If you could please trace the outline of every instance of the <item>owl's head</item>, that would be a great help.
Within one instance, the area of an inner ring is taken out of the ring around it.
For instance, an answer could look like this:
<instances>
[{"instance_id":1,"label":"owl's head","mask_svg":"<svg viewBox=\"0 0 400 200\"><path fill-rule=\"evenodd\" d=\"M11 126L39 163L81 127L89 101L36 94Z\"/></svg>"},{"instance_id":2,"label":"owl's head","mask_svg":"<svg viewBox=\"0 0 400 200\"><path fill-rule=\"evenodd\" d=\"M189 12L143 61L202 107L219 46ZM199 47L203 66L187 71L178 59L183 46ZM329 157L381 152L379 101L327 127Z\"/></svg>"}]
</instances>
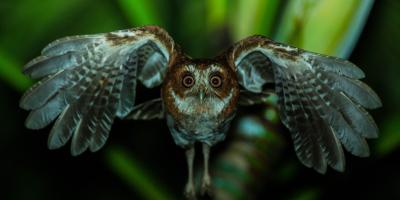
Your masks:
<instances>
[{"instance_id":1,"label":"owl's head","mask_svg":"<svg viewBox=\"0 0 400 200\"><path fill-rule=\"evenodd\" d=\"M169 70L163 86L163 93L167 110L174 113L184 114L202 114L213 115L230 114L235 108L239 92L239 88L236 76L233 70L226 64L212 60L188 60L171 67Z\"/></svg>"}]
</instances>

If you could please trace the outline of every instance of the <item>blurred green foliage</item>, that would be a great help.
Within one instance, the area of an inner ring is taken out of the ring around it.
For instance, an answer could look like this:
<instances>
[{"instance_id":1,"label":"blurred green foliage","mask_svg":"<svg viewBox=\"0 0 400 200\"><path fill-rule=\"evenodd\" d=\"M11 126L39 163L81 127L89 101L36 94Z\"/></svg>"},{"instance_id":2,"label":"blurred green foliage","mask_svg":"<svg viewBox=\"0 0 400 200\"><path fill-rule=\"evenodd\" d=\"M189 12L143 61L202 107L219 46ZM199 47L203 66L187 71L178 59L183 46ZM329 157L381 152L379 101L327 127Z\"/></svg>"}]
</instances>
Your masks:
<instances>
[{"instance_id":1,"label":"blurred green foliage","mask_svg":"<svg viewBox=\"0 0 400 200\"><path fill-rule=\"evenodd\" d=\"M163 186L156 182L154 177L147 171L141 165L139 161L137 160L123 148L114 146L109 148L106 155L106 160L111 169L118 175L138 193L139 193L142 198L151 200L156 199L161 200L176 199L171 197L169 193L166 192Z\"/></svg>"},{"instance_id":2,"label":"blurred green foliage","mask_svg":"<svg viewBox=\"0 0 400 200\"><path fill-rule=\"evenodd\" d=\"M267 1L263 0L256 0L242 1L236 0L234 6L230 11L230 13L232 16L230 23L231 29L234 36L234 40L239 40L254 34L260 34L265 35L271 37L271 33L274 27L273 27L277 15L279 10L278 7L281 1L277 0L271 0Z\"/></svg>"},{"instance_id":3,"label":"blurred green foliage","mask_svg":"<svg viewBox=\"0 0 400 200\"><path fill-rule=\"evenodd\" d=\"M276 35L276 39L280 41L285 41L296 46L313 51L331 55L336 55L342 57L348 57L358 39L361 30L362 30L371 8L373 4L373 0L340 0L332 1L326 0L322 1L314 0L290 0L286 8Z\"/></svg>"},{"instance_id":4,"label":"blurred green foliage","mask_svg":"<svg viewBox=\"0 0 400 200\"><path fill-rule=\"evenodd\" d=\"M20 66L23 65L17 61L10 55L9 55L3 51L5 50L0 49L0 75L2 79L15 89L21 92L25 91L32 83L32 81L22 74L20 70Z\"/></svg>"},{"instance_id":5,"label":"blurred green foliage","mask_svg":"<svg viewBox=\"0 0 400 200\"><path fill-rule=\"evenodd\" d=\"M295 200L306 200L315 199L319 199L319 194L320 192L314 188L305 188L307 189L303 189L294 194L292 198L290 199Z\"/></svg>"},{"instance_id":6,"label":"blurred green foliage","mask_svg":"<svg viewBox=\"0 0 400 200\"><path fill-rule=\"evenodd\" d=\"M380 138L378 143L377 144L377 151L380 155L384 155L394 151L400 147L400 124L399 126L400 119L400 115L395 115L397 116L390 117L382 123L382 131L384 134L384 136Z\"/></svg>"},{"instance_id":7,"label":"blurred green foliage","mask_svg":"<svg viewBox=\"0 0 400 200\"><path fill-rule=\"evenodd\" d=\"M165 11L162 6L160 1L155 1L151 0L147 1L137 0L118 0L121 9L128 19L131 24L135 24L135 26L141 26L151 24L156 24L161 26L165 25L165 21L163 21L163 19L160 15L160 10L162 14L162 12Z\"/></svg>"},{"instance_id":8,"label":"blurred green foliage","mask_svg":"<svg viewBox=\"0 0 400 200\"><path fill-rule=\"evenodd\" d=\"M41 48L54 39L69 35L105 32L137 26L152 24L163 26L189 54L195 57L211 56L228 44L253 34L260 34L310 50L322 53L344 57L349 57L356 44L373 5L374 0L289 0L285 1L273 0L248 0L244 1L212 0L201 1L123 0L114 1L108 0L76 0L62 1L44 0L39 2L35 0L17 0L13 1L1 1L0 6L0 73L1 83L19 92L23 91L33 83L19 72L24 64L39 53ZM360 47L374 47L374 49L359 50L359 62L376 88L383 98L384 105L394 109L381 111L378 121L382 131L382 137L375 142L377 151L382 157L397 150L400 145L400 117L399 113L400 103L400 92L398 79L400 62L398 57L399 47L389 46L385 48L381 45L399 44L400 17L397 13L400 8L400 2L382 1L379 16L371 16L373 21L383 25L370 28L376 31ZM106 160L111 170L145 199L173 199L177 194L171 195L167 186L162 184L144 168L138 159L124 149L109 147L106 151ZM313 188L300 191L295 191L295 195L288 195L290 199L317 199L320 195L318 189ZM282 179L289 181L296 173L291 161L281 169ZM270 121L277 122L277 114L267 110L264 115ZM243 174L246 178L250 172L229 172L229 166L225 165L227 173ZM235 190L239 199L247 195ZM216 184L229 185L223 179Z\"/></svg>"}]
</instances>

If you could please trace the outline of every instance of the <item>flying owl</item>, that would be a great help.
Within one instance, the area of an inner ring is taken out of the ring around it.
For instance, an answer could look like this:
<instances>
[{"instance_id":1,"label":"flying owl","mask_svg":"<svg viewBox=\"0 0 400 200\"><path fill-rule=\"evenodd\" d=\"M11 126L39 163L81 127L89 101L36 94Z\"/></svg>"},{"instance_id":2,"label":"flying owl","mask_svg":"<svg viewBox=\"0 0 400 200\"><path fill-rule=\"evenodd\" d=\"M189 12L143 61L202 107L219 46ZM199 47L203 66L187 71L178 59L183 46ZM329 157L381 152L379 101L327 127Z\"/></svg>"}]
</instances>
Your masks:
<instances>
[{"instance_id":1,"label":"flying owl","mask_svg":"<svg viewBox=\"0 0 400 200\"><path fill-rule=\"evenodd\" d=\"M53 149L61 148L71 139L71 152L75 157L88 149L94 153L104 146L115 118L136 120L165 119L175 144L183 148L186 152L188 168L188 179L185 189L186 196L194 199L196 195L193 178L194 145L197 141L202 144L202 152L204 159L204 172L201 185L201 194L211 192L211 181L208 168L210 147L224 140L239 105L249 105L261 103L264 98L272 93L278 96L279 111L281 120L291 133L296 154L303 164L321 173L325 173L328 165L338 171L344 171L345 159L342 146L353 155L365 157L370 154L365 138L375 138L379 135L377 126L366 110L381 107L381 101L371 88L359 80L364 77L363 71L353 64L343 59L322 55L273 41L262 36L253 36L243 39L212 59L194 59L183 53L166 31L154 25L100 34L67 37L53 42L43 49L40 56L32 60L24 67L23 72L33 79L41 79L24 94L20 102L22 108L31 111L25 124L28 129L42 129L55 120L48 139L48 148ZM148 88L161 86L160 97L137 105L135 103L136 89L138 82Z\"/></svg>"}]
</instances>

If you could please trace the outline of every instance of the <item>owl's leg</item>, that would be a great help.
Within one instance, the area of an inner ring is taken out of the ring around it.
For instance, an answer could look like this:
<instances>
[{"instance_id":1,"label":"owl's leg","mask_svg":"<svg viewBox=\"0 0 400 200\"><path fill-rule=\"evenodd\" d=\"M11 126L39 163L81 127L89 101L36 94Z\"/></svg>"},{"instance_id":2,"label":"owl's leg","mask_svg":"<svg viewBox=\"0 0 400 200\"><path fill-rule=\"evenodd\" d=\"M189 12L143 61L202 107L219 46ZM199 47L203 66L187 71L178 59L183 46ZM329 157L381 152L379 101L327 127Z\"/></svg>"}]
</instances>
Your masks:
<instances>
[{"instance_id":1,"label":"owl's leg","mask_svg":"<svg viewBox=\"0 0 400 200\"><path fill-rule=\"evenodd\" d=\"M210 150L211 146L205 143L203 143L202 146L204 161L204 170L202 179L201 190L201 195L206 195L204 194L212 195L212 191L211 180L209 172L209 158Z\"/></svg>"},{"instance_id":2,"label":"owl's leg","mask_svg":"<svg viewBox=\"0 0 400 200\"><path fill-rule=\"evenodd\" d=\"M186 149L186 156L188 168L188 180L186 185L185 188L184 194L187 199L196 199L196 194L194 185L193 174L193 165L195 154L195 150L194 145L190 145L188 149Z\"/></svg>"}]
</instances>

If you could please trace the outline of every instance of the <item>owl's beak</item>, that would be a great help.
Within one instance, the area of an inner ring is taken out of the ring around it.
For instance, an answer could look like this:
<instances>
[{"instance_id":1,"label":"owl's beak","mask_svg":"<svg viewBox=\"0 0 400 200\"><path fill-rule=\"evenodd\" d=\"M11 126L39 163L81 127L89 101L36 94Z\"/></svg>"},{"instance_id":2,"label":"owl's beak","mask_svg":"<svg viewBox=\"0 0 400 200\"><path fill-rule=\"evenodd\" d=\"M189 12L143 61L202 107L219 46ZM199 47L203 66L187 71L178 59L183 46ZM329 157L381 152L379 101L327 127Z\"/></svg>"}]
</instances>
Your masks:
<instances>
[{"instance_id":1,"label":"owl's beak","mask_svg":"<svg viewBox=\"0 0 400 200\"><path fill-rule=\"evenodd\" d=\"M199 98L201 102L204 102L204 100L207 95L207 89L201 89L199 94Z\"/></svg>"},{"instance_id":2,"label":"owl's beak","mask_svg":"<svg viewBox=\"0 0 400 200\"><path fill-rule=\"evenodd\" d=\"M199 96L201 102L203 102L205 97L205 91L203 90L201 90Z\"/></svg>"}]
</instances>

